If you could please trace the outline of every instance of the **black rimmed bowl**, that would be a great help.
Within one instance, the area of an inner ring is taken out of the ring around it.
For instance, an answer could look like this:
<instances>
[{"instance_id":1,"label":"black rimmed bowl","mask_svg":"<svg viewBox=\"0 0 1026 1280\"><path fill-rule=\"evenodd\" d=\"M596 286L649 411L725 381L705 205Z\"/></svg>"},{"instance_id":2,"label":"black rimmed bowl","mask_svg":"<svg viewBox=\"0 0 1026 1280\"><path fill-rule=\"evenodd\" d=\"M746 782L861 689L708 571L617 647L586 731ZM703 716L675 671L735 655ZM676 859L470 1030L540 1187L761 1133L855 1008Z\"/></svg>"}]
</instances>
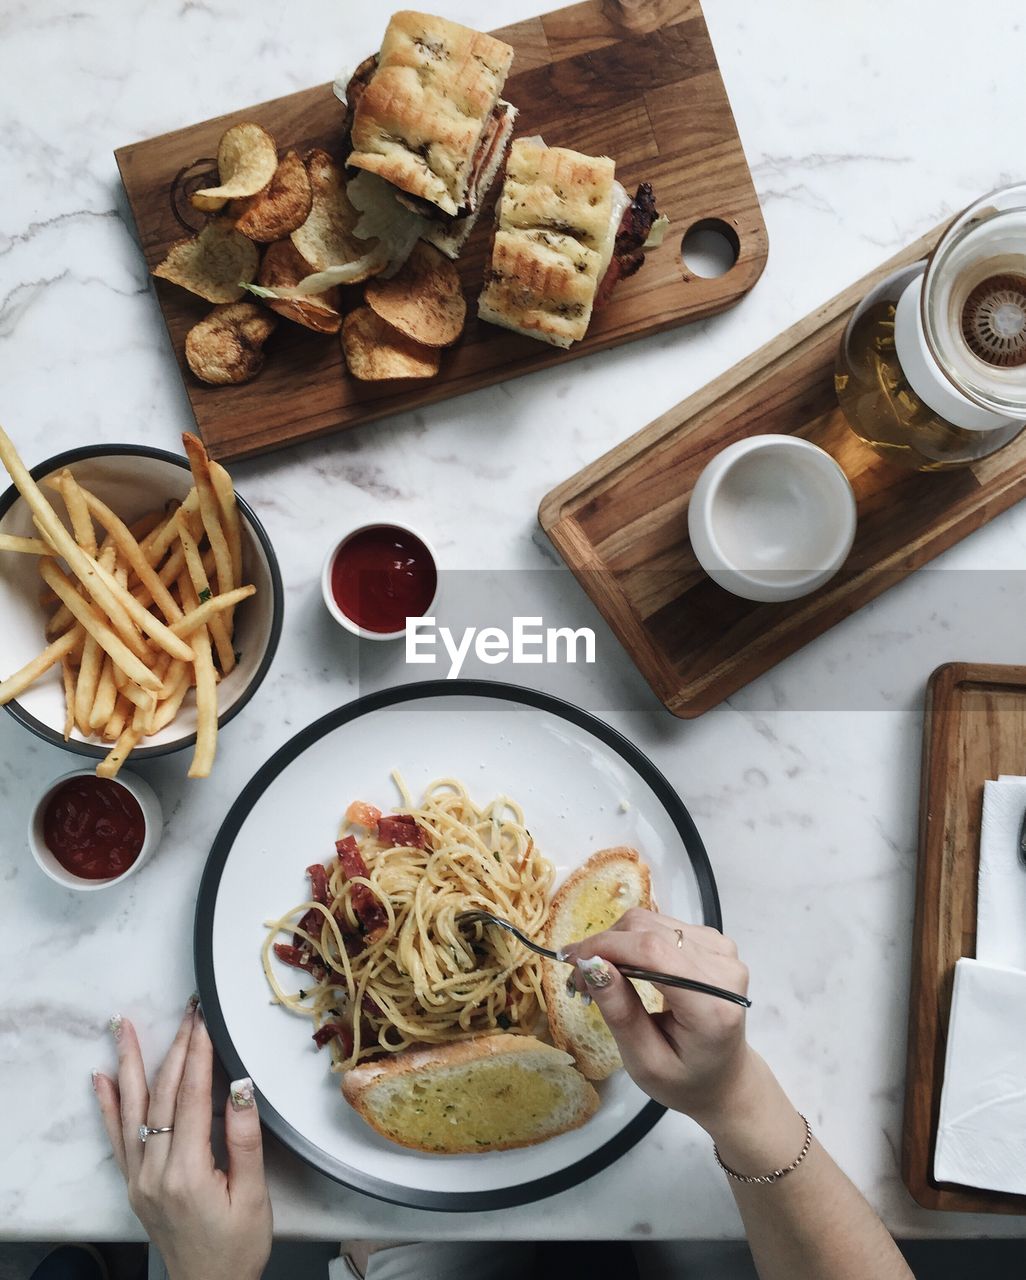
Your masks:
<instances>
[{"instance_id":1,"label":"black rimmed bowl","mask_svg":"<svg viewBox=\"0 0 1026 1280\"><path fill-rule=\"evenodd\" d=\"M235 647L240 654L236 668L218 684L219 726L223 726L245 706L262 682L273 659L280 638L283 616L283 587L277 559L266 531L250 506L237 495L242 531L243 583L253 583L258 592L236 609ZM128 524L168 502L183 500L193 483L186 458L156 448L129 444L108 444L74 449L51 458L30 469L38 483L66 467ZM45 649L46 612L39 603L40 585L36 556L0 550L0 676L7 677ZM85 738L75 729L67 743L63 736L65 705L60 665L56 665L6 707L16 720L45 741L83 756L101 758L109 752L110 744ZM132 751L132 762L168 754L193 745L196 734L195 704L189 695L173 722ZM0 533L38 537L27 506L13 485L0 498ZM59 495L43 490L63 518Z\"/></svg>"}]
</instances>

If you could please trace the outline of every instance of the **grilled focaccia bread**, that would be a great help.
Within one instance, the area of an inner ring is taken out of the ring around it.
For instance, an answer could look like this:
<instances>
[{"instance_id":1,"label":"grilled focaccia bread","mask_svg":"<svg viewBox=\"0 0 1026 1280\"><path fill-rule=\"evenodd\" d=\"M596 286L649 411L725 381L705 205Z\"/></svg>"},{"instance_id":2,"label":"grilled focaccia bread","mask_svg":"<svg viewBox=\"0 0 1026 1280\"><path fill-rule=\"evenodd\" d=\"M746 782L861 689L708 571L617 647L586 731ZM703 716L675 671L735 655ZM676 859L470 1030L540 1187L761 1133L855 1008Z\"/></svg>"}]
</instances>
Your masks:
<instances>
[{"instance_id":1,"label":"grilled focaccia bread","mask_svg":"<svg viewBox=\"0 0 1026 1280\"><path fill-rule=\"evenodd\" d=\"M515 51L502 41L441 18L410 11L395 13L388 25L377 59L362 67L348 94L353 109L351 166L374 173L404 193L452 217L472 213L482 192L480 178L490 169L493 178L516 112L499 98Z\"/></svg>"},{"instance_id":2,"label":"grilled focaccia bread","mask_svg":"<svg viewBox=\"0 0 1026 1280\"><path fill-rule=\"evenodd\" d=\"M525 138L512 143L499 209L493 251L479 303L480 318L563 348L585 337L594 308L604 305L617 281L633 274L644 263L644 249L658 243L667 221L658 214L650 184L642 183L633 199L615 178L615 163L607 157L592 157L562 148L546 146L540 138Z\"/></svg>"},{"instance_id":3,"label":"grilled focaccia bread","mask_svg":"<svg viewBox=\"0 0 1026 1280\"><path fill-rule=\"evenodd\" d=\"M630 907L652 908L650 872L635 850L623 846L597 852L565 881L550 904L545 943L553 951L611 927ZM556 1046L572 1054L580 1071L591 1080L604 1080L623 1065L613 1037L595 1003L586 1007L580 998L571 998L566 990L567 966L546 960L543 964L543 988L551 1035ZM633 982L649 1012L662 1010L662 994L648 982Z\"/></svg>"},{"instance_id":4,"label":"grilled focaccia bread","mask_svg":"<svg viewBox=\"0 0 1026 1280\"><path fill-rule=\"evenodd\" d=\"M574 1067L570 1056L529 1036L498 1034L482 1036L437 1047L410 1050L353 1068L343 1076L342 1093L363 1119L385 1138L420 1151L449 1154L501 1150L532 1145L582 1125L597 1110L599 1099L594 1089Z\"/></svg>"}]
</instances>

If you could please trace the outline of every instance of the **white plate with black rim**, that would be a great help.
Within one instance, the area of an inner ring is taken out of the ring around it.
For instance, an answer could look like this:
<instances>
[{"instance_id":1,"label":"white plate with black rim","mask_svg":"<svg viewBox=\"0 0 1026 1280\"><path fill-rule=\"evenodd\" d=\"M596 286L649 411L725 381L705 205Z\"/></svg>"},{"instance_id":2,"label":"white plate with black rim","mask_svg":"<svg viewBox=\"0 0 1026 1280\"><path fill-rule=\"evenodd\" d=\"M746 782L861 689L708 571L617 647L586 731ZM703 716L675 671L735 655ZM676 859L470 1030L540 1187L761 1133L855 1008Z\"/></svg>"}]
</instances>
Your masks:
<instances>
[{"instance_id":1,"label":"white plate with black rim","mask_svg":"<svg viewBox=\"0 0 1026 1280\"><path fill-rule=\"evenodd\" d=\"M415 795L440 776L458 776L479 804L505 793L521 803L530 831L557 871L557 883L599 848L624 844L636 847L652 869L653 887L661 909L681 919L721 926L715 883L704 846L683 802L656 767L618 732L573 705L534 691L483 681L436 681L371 694L330 713L295 736L262 767L240 795L215 839L201 882L196 914L195 953L198 987L213 1042L231 1078L250 1075L258 1092L263 1122L286 1145L327 1176L371 1196L413 1207L457 1211L491 1209L528 1202L570 1187L607 1166L648 1132L665 1110L642 1093L622 1070L600 1085L601 1108L583 1127L535 1146L506 1152L453 1156L421 1154L390 1143L371 1130L343 1099L326 1053L315 1050L307 1022L272 1004L260 959L265 923L304 899L306 865L329 858L340 822L350 801L359 798L386 809L397 801L390 773L397 768ZM281 981L298 990L301 974L281 966Z\"/></svg>"}]
</instances>

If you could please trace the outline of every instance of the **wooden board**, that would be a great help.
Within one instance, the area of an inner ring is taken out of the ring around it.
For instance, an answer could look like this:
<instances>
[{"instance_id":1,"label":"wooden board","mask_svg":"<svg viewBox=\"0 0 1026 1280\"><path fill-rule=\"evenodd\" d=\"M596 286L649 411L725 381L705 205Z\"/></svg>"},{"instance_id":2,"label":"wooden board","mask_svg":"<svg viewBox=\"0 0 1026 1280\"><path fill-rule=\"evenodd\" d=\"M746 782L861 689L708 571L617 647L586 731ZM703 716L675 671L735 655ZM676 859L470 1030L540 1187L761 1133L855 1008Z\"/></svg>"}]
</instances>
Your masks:
<instances>
[{"instance_id":1,"label":"wooden board","mask_svg":"<svg viewBox=\"0 0 1026 1280\"><path fill-rule=\"evenodd\" d=\"M937 1183L932 1176L954 970L960 956L975 956L978 870L984 782L1002 774L1021 775L1026 754L1026 666L975 665L958 663L938 667L929 681L925 713L916 904L913 945L902 1162L902 1178L917 1203L935 1210L1026 1214L1026 1197Z\"/></svg>"},{"instance_id":2,"label":"wooden board","mask_svg":"<svg viewBox=\"0 0 1026 1280\"><path fill-rule=\"evenodd\" d=\"M160 279L154 284L200 431L211 454L219 459L247 456L469 391L716 313L736 303L760 277L768 252L765 225L698 0L591 0L495 32L515 47L516 57L504 95L520 109L517 135L542 134L547 142L617 159L617 177L632 190L641 181L650 181L672 226L661 248L651 252L642 273L618 286L612 304L596 315L587 338L567 352L477 321L475 308L490 240L496 186L458 265L472 315L462 341L444 356L438 379L414 385L360 383L347 376L337 336L319 336L283 320L268 345L268 364L253 383L220 389L199 383L184 364L184 334L209 311L209 304ZM271 130L281 148L321 146L340 155L344 138L344 111L325 85L122 148L115 153L148 266L161 262L171 242L185 235L174 214L169 194L175 174L195 161L215 155L219 137L230 124L251 119ZM681 240L690 227L712 218L738 243L738 261L717 280L691 276L682 266ZM339 61L356 61L369 50L339 49Z\"/></svg>"},{"instance_id":3,"label":"wooden board","mask_svg":"<svg viewBox=\"0 0 1026 1280\"><path fill-rule=\"evenodd\" d=\"M903 471L863 445L849 429L838 406L833 381L834 359L850 312L874 284L898 267L924 257L940 235L939 227L710 384L552 491L540 504L540 523L667 709L685 719L700 715L1026 495L1026 435L992 457L964 471L928 474ZM815 442L836 457L853 484L858 506L858 530L852 551L842 571L818 592L787 604L758 604L738 599L712 582L700 568L687 537L687 505L698 475L715 454L736 440L761 433L791 433Z\"/></svg>"}]
</instances>

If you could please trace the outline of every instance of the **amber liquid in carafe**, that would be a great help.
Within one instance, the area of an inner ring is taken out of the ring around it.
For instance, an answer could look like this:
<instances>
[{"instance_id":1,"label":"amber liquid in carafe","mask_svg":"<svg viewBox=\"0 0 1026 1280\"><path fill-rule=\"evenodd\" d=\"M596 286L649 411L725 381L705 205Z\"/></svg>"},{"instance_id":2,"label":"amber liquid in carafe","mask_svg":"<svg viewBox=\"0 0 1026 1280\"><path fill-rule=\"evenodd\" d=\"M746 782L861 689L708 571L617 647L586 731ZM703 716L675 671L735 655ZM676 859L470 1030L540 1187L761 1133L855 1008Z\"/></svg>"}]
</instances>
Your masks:
<instances>
[{"instance_id":1,"label":"amber liquid in carafe","mask_svg":"<svg viewBox=\"0 0 1026 1280\"><path fill-rule=\"evenodd\" d=\"M887 459L910 469L936 471L961 467L995 452L1020 434L1021 423L988 431L973 431L953 425L930 408L911 387L898 360L894 336L896 304L911 273L901 273L885 283L864 301L840 347L835 373L835 387L842 410L855 434Z\"/></svg>"}]
</instances>

